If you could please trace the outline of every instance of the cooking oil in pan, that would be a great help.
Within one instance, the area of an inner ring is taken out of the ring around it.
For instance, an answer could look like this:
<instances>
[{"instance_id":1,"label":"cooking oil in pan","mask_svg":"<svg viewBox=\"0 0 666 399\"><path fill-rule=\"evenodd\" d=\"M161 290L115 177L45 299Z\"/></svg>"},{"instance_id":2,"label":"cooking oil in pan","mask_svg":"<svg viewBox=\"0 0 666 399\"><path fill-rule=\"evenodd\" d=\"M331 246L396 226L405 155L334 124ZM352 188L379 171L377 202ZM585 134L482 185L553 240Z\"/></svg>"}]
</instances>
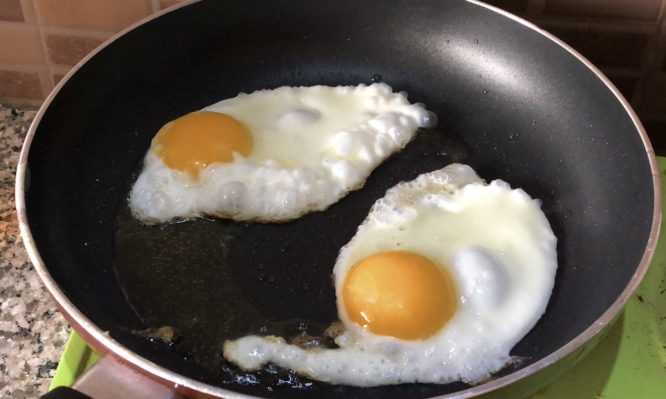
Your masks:
<instances>
[{"instance_id":1,"label":"cooking oil in pan","mask_svg":"<svg viewBox=\"0 0 666 399\"><path fill-rule=\"evenodd\" d=\"M362 189L352 193L323 212L315 212L288 223L278 224L258 224L203 217L174 223L148 226L134 219L126 205L118 215L115 242L115 265L119 280L128 300L144 325L133 332L152 340L163 339L168 348L208 373L189 375L215 385L260 385L269 389L312 389L324 384L311 381L292 372L269 365L258 373L246 373L222 359L221 350L224 340L237 338L250 334L280 336L300 345L335 346L326 330L338 319L331 273L338 251L353 235L374 201L389 188L401 181L415 178L418 174L441 168L452 162L464 162L469 155L470 149L460 138L424 128L407 147L387 160L374 171ZM153 335L157 328L165 328L174 335L166 338Z\"/></svg>"}]
</instances>

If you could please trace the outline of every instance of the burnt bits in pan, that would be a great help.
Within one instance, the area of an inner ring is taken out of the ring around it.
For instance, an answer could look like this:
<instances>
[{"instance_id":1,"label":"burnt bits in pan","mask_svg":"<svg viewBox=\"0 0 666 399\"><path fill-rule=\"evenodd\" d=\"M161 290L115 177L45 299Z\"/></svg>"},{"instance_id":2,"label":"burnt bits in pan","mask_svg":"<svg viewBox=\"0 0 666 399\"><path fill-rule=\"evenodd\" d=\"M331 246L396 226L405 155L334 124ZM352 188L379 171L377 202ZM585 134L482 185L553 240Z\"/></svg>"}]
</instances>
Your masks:
<instances>
[{"instance_id":1,"label":"burnt bits in pan","mask_svg":"<svg viewBox=\"0 0 666 399\"><path fill-rule=\"evenodd\" d=\"M336 390L326 384L309 380L289 371L270 365L255 373L247 373L221 358L222 342L250 334L277 335L303 345L334 345L325 330L338 319L331 272L339 250L352 237L373 203L389 188L401 181L413 179L420 174L441 168L453 162L466 162L471 148L459 137L431 129L420 129L413 140L401 151L390 157L373 172L362 189L353 192L325 211L312 213L288 223L262 224L210 218L199 218L173 223L148 226L134 219L126 204L117 216L115 240L115 269L127 299L143 323L137 331L169 326L177 337L166 344L185 362L175 367L184 375L212 384L223 384L233 389L255 394L277 393L286 390ZM134 349L151 360L151 350ZM128 192L133 180L128 183Z\"/></svg>"}]
</instances>

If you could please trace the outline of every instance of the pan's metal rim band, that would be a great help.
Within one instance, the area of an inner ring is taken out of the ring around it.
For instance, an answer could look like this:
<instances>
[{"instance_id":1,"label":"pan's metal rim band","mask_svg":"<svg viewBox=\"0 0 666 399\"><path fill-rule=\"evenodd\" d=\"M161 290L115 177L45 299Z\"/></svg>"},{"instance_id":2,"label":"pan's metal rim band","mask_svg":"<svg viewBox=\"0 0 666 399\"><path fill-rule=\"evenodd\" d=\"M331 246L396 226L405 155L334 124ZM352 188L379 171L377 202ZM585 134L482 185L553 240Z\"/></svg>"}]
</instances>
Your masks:
<instances>
[{"instance_id":1,"label":"pan's metal rim band","mask_svg":"<svg viewBox=\"0 0 666 399\"><path fill-rule=\"evenodd\" d=\"M234 392L197 381L183 376L156 364L142 357L126 348L93 323L68 299L48 272L38 252L29 227L26 213L24 185L29 150L36 130L46 110L66 82L90 59L107 46L128 32L166 13L199 1L193 0L166 9L139 21L114 35L85 57L63 77L46 99L34 118L26 137L19 159L16 178L16 204L21 236L30 258L44 284L68 320L77 331L81 332L111 353L137 368L162 380L171 382L178 391L195 391L215 397L225 397L230 399L255 398L254 396ZM653 176L654 204L652 226L644 254L634 275L621 294L605 313L600 316L593 324L567 344L544 358L522 369L500 378L462 391L437 397L455 399L468 398L498 389L539 371L565 357L602 331L622 309L639 284L647 271L655 250L661 222L661 195L659 173L654 152L646 132L633 109L619 91L600 70L575 50L554 36L521 18L495 7L476 0L465 0L515 21L553 41L586 65L609 89L616 97L632 120L644 144Z\"/></svg>"}]
</instances>

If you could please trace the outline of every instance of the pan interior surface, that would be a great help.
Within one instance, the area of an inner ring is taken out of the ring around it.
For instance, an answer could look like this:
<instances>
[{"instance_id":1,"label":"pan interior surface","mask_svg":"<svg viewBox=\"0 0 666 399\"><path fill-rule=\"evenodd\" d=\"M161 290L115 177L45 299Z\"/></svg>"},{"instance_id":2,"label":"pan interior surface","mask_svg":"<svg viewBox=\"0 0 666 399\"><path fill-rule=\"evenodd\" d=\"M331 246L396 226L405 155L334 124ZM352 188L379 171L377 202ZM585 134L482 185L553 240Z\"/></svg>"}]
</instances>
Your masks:
<instances>
[{"instance_id":1,"label":"pan interior surface","mask_svg":"<svg viewBox=\"0 0 666 399\"><path fill-rule=\"evenodd\" d=\"M258 377L229 370L220 357L218 330L262 329L297 334L302 328L317 333L337 317L330 274L338 249L351 238L373 201L398 182L457 161L470 164L485 180L500 178L538 198L558 240L558 275L546 314L511 353L526 360L499 372L499 377L539 361L582 333L608 309L631 279L645 251L652 222L654 189L645 145L622 103L590 69L559 45L525 25L472 3L431 1L368 2L278 1L261 3L204 1L177 10L135 28L100 51L76 72L53 99L37 127L28 158L25 198L30 229L45 267L73 304L104 332L143 357L183 375L214 386L257 395L288 397L425 397L452 393L469 387L464 384L411 384L363 389L317 383L289 374L267 369ZM150 227L138 225L127 213L127 195L154 134L167 121L236 94L285 85L354 85L380 80L408 93L411 102L421 102L437 114L440 122L378 168L363 188L328 209L282 225L262 225L207 219ZM176 340L168 344L136 332L169 325L177 330ZM225 325L230 319L244 320L244 325Z\"/></svg>"}]
</instances>

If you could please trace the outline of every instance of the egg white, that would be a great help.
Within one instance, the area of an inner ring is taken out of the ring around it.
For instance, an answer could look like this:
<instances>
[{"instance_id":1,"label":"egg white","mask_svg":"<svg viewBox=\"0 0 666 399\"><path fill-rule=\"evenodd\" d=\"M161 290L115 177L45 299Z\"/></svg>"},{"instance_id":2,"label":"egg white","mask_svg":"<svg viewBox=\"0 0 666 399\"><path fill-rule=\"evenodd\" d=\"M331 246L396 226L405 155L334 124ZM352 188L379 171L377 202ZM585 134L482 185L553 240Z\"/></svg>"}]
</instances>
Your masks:
<instances>
[{"instance_id":1,"label":"egg white","mask_svg":"<svg viewBox=\"0 0 666 399\"><path fill-rule=\"evenodd\" d=\"M434 124L434 115L418 104L410 104L404 94L392 92L391 86L379 83L370 85L346 86L281 87L273 90L262 90L228 99L207 107L202 110L228 114L243 123L251 133L254 147L246 158L234 152L234 161L229 163L213 163L201 171L198 180L192 178L188 173L170 169L154 151L149 150L144 160L144 168L131 190L129 201L133 215L144 222L154 223L205 215L212 215L240 220L285 221L296 218L306 213L325 209L353 190L361 187L372 170L390 155L405 146L415 134L417 128Z\"/></svg>"},{"instance_id":2,"label":"egg white","mask_svg":"<svg viewBox=\"0 0 666 399\"><path fill-rule=\"evenodd\" d=\"M270 362L325 382L365 387L413 382L444 383L460 380L471 383L479 381L505 366L510 359L510 350L536 323L545 310L552 290L557 266L556 239L538 202L520 189L512 189L500 179L486 185L469 166L454 164L443 169L422 175L413 181L401 183L387 191L385 196L377 201L351 241L341 249L334 270L338 315L347 330L335 340L340 349L306 349L288 344L280 337L249 336L225 342L223 353L225 358L248 370L255 370ZM354 264L372 254L393 250L406 250L422 254L448 271L453 277L459 297L456 313L441 330L426 339L412 341L376 335L351 321L346 313L341 293L346 274Z\"/></svg>"}]
</instances>

